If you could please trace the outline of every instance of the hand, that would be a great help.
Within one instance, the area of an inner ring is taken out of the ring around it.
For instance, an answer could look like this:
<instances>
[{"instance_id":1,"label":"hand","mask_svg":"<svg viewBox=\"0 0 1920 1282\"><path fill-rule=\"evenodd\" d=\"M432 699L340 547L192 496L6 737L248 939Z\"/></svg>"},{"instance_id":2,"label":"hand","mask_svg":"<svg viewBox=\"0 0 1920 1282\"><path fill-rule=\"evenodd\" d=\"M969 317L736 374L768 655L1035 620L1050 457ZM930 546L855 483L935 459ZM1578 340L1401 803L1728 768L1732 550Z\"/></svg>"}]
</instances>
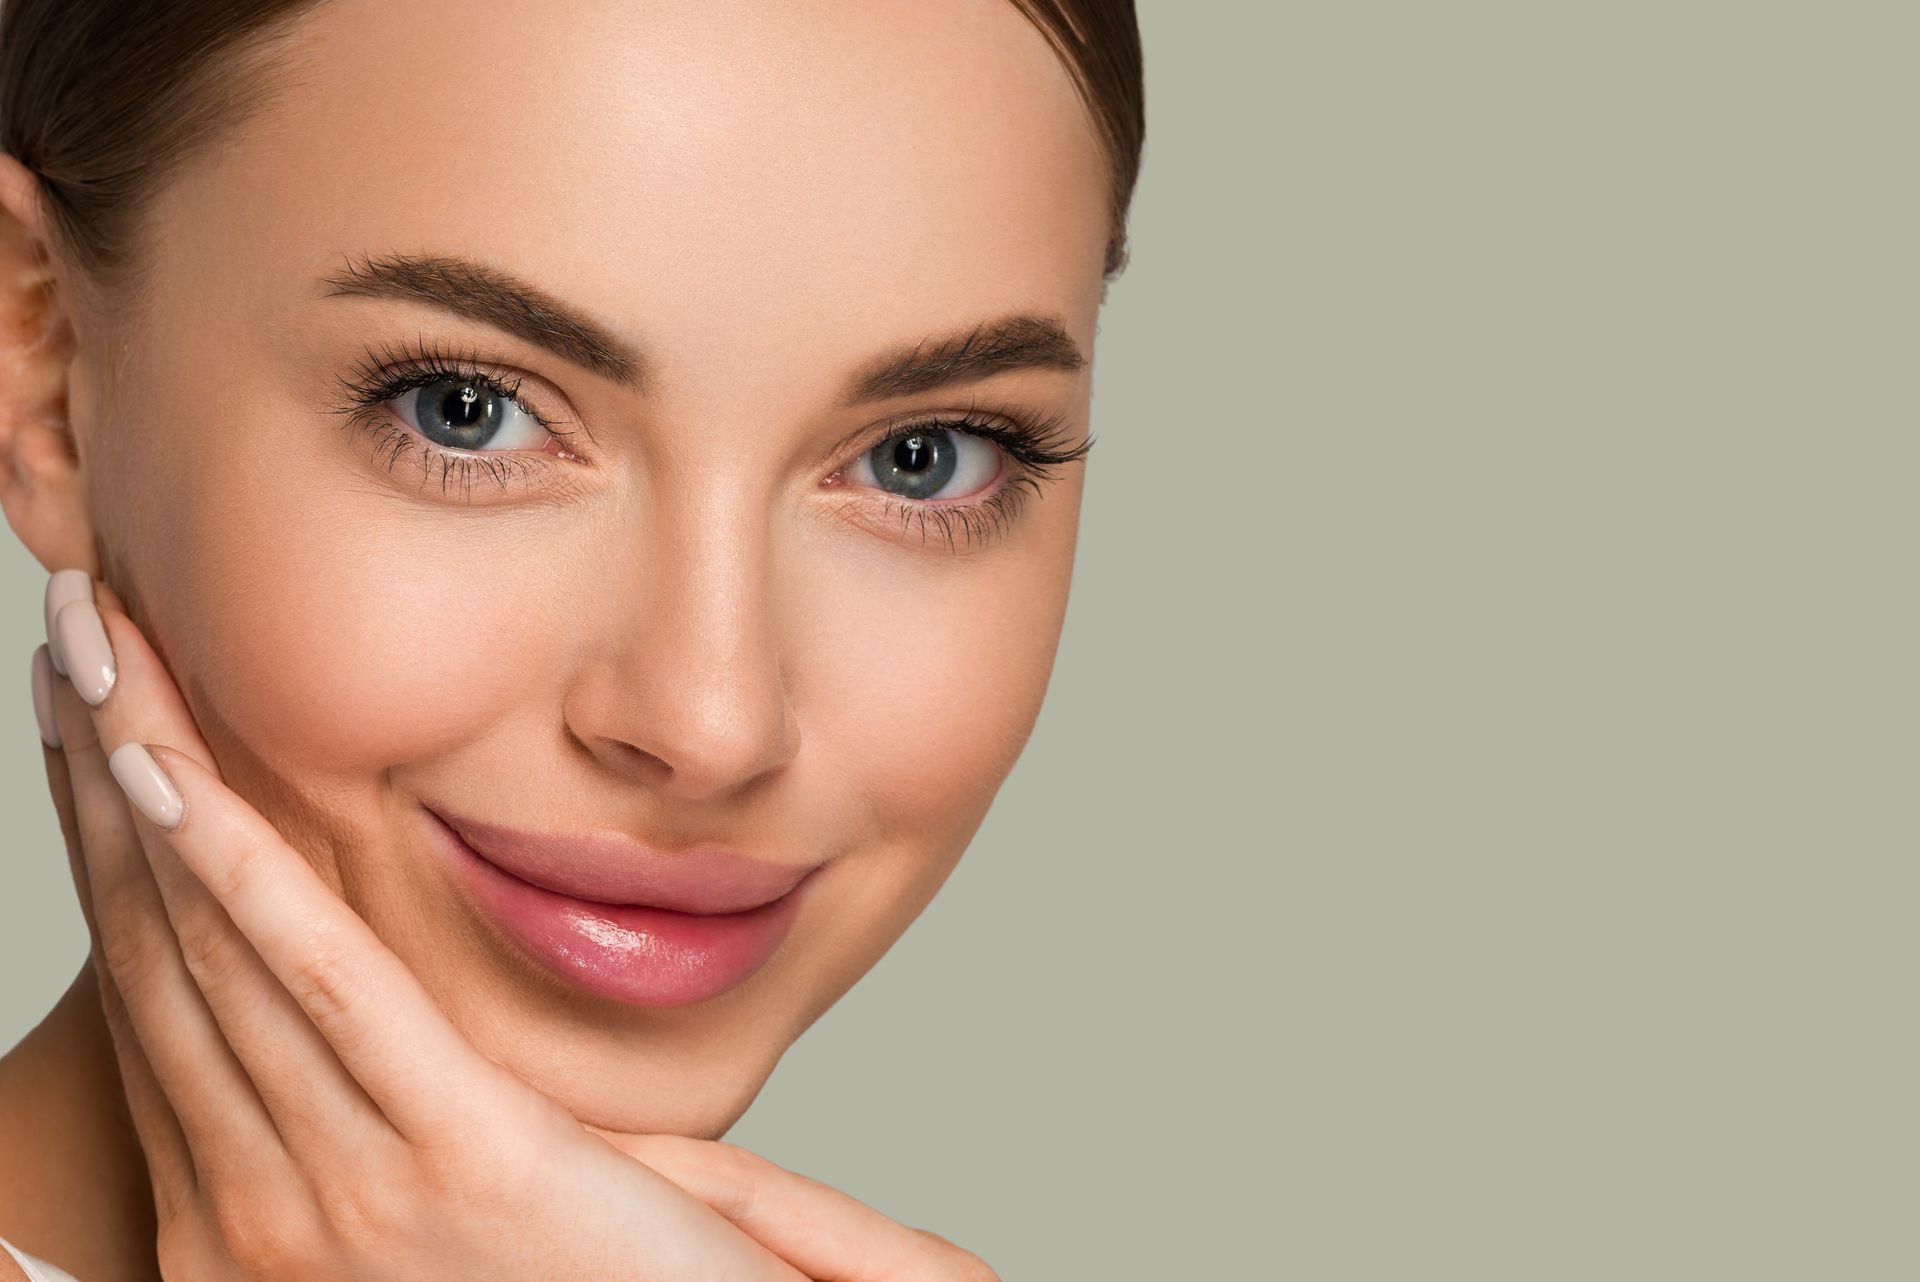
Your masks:
<instances>
[{"instance_id":1,"label":"hand","mask_svg":"<svg viewBox=\"0 0 1920 1282\"><path fill-rule=\"evenodd\" d=\"M406 968L258 813L226 787L173 682L107 585L66 579L83 603L62 606L53 626L75 685L54 675L45 646L35 655L36 709L50 703L59 740L45 757L131 1109L153 1181L162 1272L167 1278L772 1279L848 1282L994 1278L982 1261L934 1235L902 1226L852 1198L729 1145L674 1136L626 1136L589 1127L468 1044Z\"/></svg>"},{"instance_id":2,"label":"hand","mask_svg":"<svg viewBox=\"0 0 1920 1282\"><path fill-rule=\"evenodd\" d=\"M671 1179L818 1282L999 1282L998 1275L980 1258L933 1232L904 1226L845 1193L781 1167L737 1145L668 1134L623 1134L588 1126L612 1145Z\"/></svg>"},{"instance_id":3,"label":"hand","mask_svg":"<svg viewBox=\"0 0 1920 1282\"><path fill-rule=\"evenodd\" d=\"M467 1042L402 963L256 811L225 787L176 687L109 589L95 582L92 598L61 606L53 628L74 681L50 681L60 748L46 758L95 947L95 963L133 1117L153 1181L161 1272L168 1279L501 1279L639 1279L680 1282L717 1278L802 1282L803 1276L685 1190L624 1154Z\"/></svg>"}]
</instances>

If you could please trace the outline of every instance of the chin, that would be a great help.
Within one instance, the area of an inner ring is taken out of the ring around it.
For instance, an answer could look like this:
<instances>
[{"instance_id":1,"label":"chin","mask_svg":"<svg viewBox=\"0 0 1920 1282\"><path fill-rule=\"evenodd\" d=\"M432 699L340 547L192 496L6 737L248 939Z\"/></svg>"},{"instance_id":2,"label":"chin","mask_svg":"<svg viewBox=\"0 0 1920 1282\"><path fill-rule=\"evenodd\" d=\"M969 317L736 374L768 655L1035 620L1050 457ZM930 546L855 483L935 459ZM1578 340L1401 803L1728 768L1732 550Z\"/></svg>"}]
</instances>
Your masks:
<instances>
[{"instance_id":1,"label":"chin","mask_svg":"<svg viewBox=\"0 0 1920 1282\"><path fill-rule=\"evenodd\" d=\"M357 894L378 932L409 966L478 1051L556 1101L582 1122L608 1131L718 1139L748 1110L790 1045L874 964L906 927L941 880L910 859L846 864L821 878L781 948L743 982L705 1000L655 1008L624 1003L582 986L465 905L430 878L385 894Z\"/></svg>"},{"instance_id":2,"label":"chin","mask_svg":"<svg viewBox=\"0 0 1920 1282\"><path fill-rule=\"evenodd\" d=\"M538 1069L520 1074L582 1122L610 1131L639 1134L673 1134L703 1139L719 1139L738 1121L759 1094L778 1059L777 1054L764 1062L736 1060L714 1068L684 1064L675 1057L637 1059L631 1055L623 1062L571 1065L559 1076L543 1076Z\"/></svg>"},{"instance_id":3,"label":"chin","mask_svg":"<svg viewBox=\"0 0 1920 1282\"><path fill-rule=\"evenodd\" d=\"M463 979L430 984L454 1021L479 1051L563 1106L580 1121L612 1132L667 1133L707 1139L718 1139L747 1111L802 1026L785 1017L752 985L717 1001L672 1010L636 1012L563 991L545 990L543 1004L525 1007L521 977L504 967L476 985L470 969Z\"/></svg>"}]
</instances>

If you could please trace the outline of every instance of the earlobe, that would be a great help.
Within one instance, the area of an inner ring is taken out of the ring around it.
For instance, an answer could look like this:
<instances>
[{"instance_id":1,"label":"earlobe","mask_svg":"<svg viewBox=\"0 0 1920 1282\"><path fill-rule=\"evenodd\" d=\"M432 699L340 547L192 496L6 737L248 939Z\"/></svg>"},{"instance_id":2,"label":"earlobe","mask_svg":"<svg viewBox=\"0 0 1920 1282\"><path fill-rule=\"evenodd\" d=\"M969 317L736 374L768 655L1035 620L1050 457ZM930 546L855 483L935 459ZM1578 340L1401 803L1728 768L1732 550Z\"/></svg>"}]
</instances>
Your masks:
<instances>
[{"instance_id":1,"label":"earlobe","mask_svg":"<svg viewBox=\"0 0 1920 1282\"><path fill-rule=\"evenodd\" d=\"M97 573L92 525L86 506L80 459L72 431L69 379L76 352L73 327L38 203L38 179L13 156L0 152L0 504L14 533L46 569L77 568Z\"/></svg>"}]
</instances>

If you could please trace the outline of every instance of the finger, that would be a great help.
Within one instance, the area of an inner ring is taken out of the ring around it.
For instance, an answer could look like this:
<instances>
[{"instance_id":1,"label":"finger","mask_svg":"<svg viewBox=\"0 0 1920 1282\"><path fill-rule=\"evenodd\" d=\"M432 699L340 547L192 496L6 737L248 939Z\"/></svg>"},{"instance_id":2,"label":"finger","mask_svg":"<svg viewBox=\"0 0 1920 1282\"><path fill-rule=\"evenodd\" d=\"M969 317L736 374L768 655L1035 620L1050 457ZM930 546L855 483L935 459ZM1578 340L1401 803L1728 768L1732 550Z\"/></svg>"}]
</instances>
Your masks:
<instances>
[{"instance_id":1,"label":"finger","mask_svg":"<svg viewBox=\"0 0 1920 1282\"><path fill-rule=\"evenodd\" d=\"M135 826L184 957L224 1037L252 1081L288 1150L300 1166L317 1171L343 1152L392 1135L392 1128L316 1027L203 884L179 859L168 832L148 822ZM112 746L150 741L171 743L217 775L216 768L172 677L106 584L99 584L97 612L112 655L113 680L93 719L102 744ZM65 606L61 613L87 610L86 603Z\"/></svg>"},{"instance_id":2,"label":"finger","mask_svg":"<svg viewBox=\"0 0 1920 1282\"><path fill-rule=\"evenodd\" d=\"M264 818L201 763L166 746L131 742L122 746L127 771L154 769L152 784L179 804L145 814L141 822L163 824L172 848L226 910L229 917L309 1017L396 1131L414 1145L437 1146L470 1138L472 1116L524 1111L539 1096L505 1069L480 1054L446 1016L409 969Z\"/></svg>"},{"instance_id":3,"label":"finger","mask_svg":"<svg viewBox=\"0 0 1920 1282\"><path fill-rule=\"evenodd\" d=\"M87 701L97 718L104 715L117 726L135 716L147 730L168 733L168 742L216 774L220 771L193 715L172 676L112 588L94 579L94 596L83 597L100 623L100 631L94 632L83 607L70 628L80 648L79 663L87 673L102 667L104 678L95 685L107 690L100 702ZM59 621L68 601L54 616L54 632L64 654L69 627ZM120 743L110 735L101 735L109 750ZM132 689L130 694L114 699L120 689Z\"/></svg>"},{"instance_id":4,"label":"finger","mask_svg":"<svg viewBox=\"0 0 1920 1282\"><path fill-rule=\"evenodd\" d=\"M91 899L100 955L138 1045L176 1116L200 1180L231 1170L245 1178L264 1176L286 1153L255 1089L223 1037L185 963L133 823L124 793L110 772L88 708L68 681L55 682L55 710L75 810L74 826Z\"/></svg>"},{"instance_id":5,"label":"finger","mask_svg":"<svg viewBox=\"0 0 1920 1282\"><path fill-rule=\"evenodd\" d=\"M844 1192L780 1166L738 1145L667 1134L623 1134L586 1126L615 1147L673 1181L816 1282L877 1282L911 1276L989 1276L982 1261L942 1238L904 1225Z\"/></svg>"},{"instance_id":6,"label":"finger","mask_svg":"<svg viewBox=\"0 0 1920 1282\"><path fill-rule=\"evenodd\" d=\"M105 964L96 954L91 961L102 1010L116 1055L123 1092L145 1157L154 1206L163 1223L174 1218L182 1208L199 1199L200 1183L193 1152L172 1105L139 1044L126 1005Z\"/></svg>"},{"instance_id":7,"label":"finger","mask_svg":"<svg viewBox=\"0 0 1920 1282\"><path fill-rule=\"evenodd\" d=\"M47 644L36 648L32 663L34 702L41 723L44 765L66 849L68 862L90 936L90 963L100 995L103 1015L113 1044L131 1120L145 1155L156 1207L171 1208L197 1187L197 1177L184 1133L139 1046L101 953L65 753L59 745L52 680L59 679L53 670ZM47 743L50 729L54 743Z\"/></svg>"},{"instance_id":8,"label":"finger","mask_svg":"<svg viewBox=\"0 0 1920 1282\"><path fill-rule=\"evenodd\" d=\"M36 716L40 719L44 764L55 810L68 855L70 869L90 936L97 945L98 933L93 910L92 896L80 845L77 812L74 802L66 757L58 731L54 683L64 679L53 671L48 644L43 643L33 652L31 678Z\"/></svg>"}]
</instances>

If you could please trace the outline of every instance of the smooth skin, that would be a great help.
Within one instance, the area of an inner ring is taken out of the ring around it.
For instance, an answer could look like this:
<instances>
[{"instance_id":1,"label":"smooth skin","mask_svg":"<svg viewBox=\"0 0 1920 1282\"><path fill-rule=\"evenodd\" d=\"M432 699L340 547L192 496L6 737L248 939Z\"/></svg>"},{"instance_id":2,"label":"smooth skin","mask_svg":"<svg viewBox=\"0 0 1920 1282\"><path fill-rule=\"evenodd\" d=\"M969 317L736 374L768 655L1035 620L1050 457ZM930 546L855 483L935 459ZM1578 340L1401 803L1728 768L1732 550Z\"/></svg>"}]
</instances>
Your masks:
<instances>
[{"instance_id":1,"label":"smooth skin","mask_svg":"<svg viewBox=\"0 0 1920 1282\"><path fill-rule=\"evenodd\" d=\"M332 1L307 14L277 101L168 184L151 213L151 308L128 314L98 304L39 224L30 172L0 159L0 500L11 528L44 569L80 568L117 591L102 611L149 644L221 779L404 966L467 1044L587 1127L715 1142L748 1106L788 1045L883 955L949 876L1027 740L1051 673L1070 582L1085 463L1056 469L993 539L953 547L852 466L897 418L1027 410L1086 433L1107 218L1104 159L1065 70L1040 34L1004 0L828 5ZM828 859L781 950L740 988L686 1008L634 1009L562 985L471 914L421 837L422 797L492 822L553 832L612 827L671 848L707 839L794 863ZM153 1276L154 1195L91 965L0 1070L0 1233L98 1282ZM469 352L591 449L466 502L340 429L338 383L375 349L416 339ZM638 391L494 327L414 301L328 297L317 282L353 255L459 253L529 279L646 354L652 379ZM848 409L840 389L879 354L1015 312L1056 316L1090 362L1080 369L1028 368Z\"/></svg>"},{"instance_id":2,"label":"smooth skin","mask_svg":"<svg viewBox=\"0 0 1920 1282\"><path fill-rule=\"evenodd\" d=\"M725 1143L665 1135L626 1135L594 1129L471 1047L400 961L260 814L229 790L163 667L105 584L94 585L94 600L64 605L55 623L72 671L77 633L97 628L112 649L107 689L59 678L40 652L32 676L51 688L57 746L43 752L89 929L102 1001L152 1185L161 1276L207 1282L272 1279L455 1280L620 1278L638 1282L877 1282L993 1279L985 1263L936 1236L904 1227L854 1199ZM156 781L168 804L154 812L151 787Z\"/></svg>"}]
</instances>

